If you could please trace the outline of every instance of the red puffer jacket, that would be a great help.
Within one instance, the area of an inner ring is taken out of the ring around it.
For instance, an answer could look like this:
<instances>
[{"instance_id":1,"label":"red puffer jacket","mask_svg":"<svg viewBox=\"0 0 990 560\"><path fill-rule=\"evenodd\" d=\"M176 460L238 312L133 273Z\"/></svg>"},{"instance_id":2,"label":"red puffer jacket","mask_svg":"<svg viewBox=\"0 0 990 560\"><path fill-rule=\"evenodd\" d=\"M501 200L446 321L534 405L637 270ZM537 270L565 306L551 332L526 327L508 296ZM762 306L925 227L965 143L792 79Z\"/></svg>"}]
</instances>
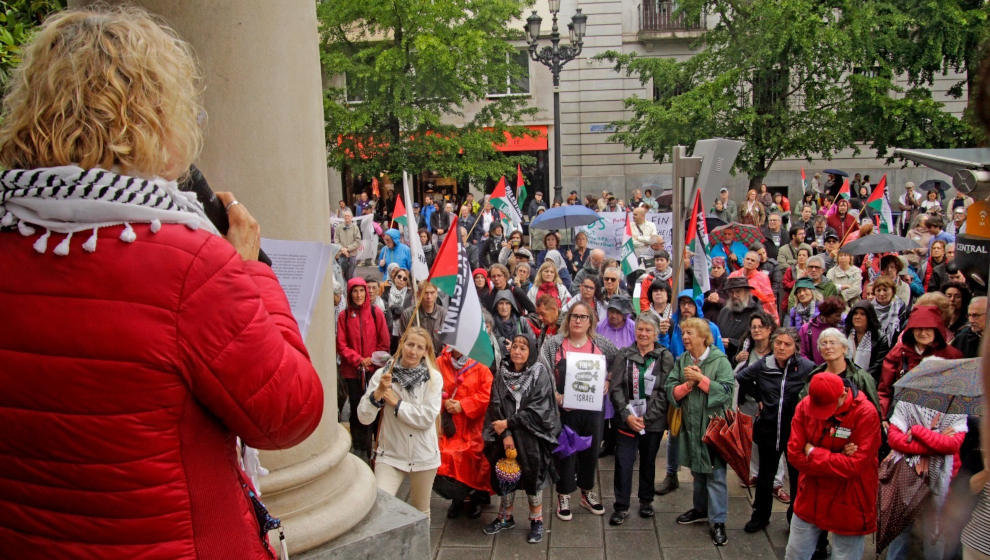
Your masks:
<instances>
[{"instance_id":1,"label":"red puffer jacket","mask_svg":"<svg viewBox=\"0 0 990 560\"><path fill-rule=\"evenodd\" d=\"M278 449L298 444L317 427L322 414L323 392L281 288L271 269L257 262L243 262L225 239L178 225L165 225L154 235L147 226L135 226L136 242L120 242L121 227L100 228L96 252L88 253L80 247L89 235L75 235L68 255L39 254L31 248L35 238L0 232L0 427L0 557L23 559L79 558L122 559L267 559L235 452L235 434L255 448Z\"/></svg>"},{"instance_id":2,"label":"red puffer jacket","mask_svg":"<svg viewBox=\"0 0 990 560\"><path fill-rule=\"evenodd\" d=\"M854 397L851 389L847 389L847 403L829 420L814 419L808 412L811 397L805 397L796 408L787 449L789 462L799 471L798 491L794 503L794 513L803 520L827 531L842 535L865 535L875 532L877 517L876 507L878 490L878 451L880 444L880 421L876 409L863 392L856 392ZM852 456L843 455L842 449L850 441L858 448ZM807 456L804 451L807 442L815 447Z\"/></svg>"},{"instance_id":3,"label":"red puffer jacket","mask_svg":"<svg viewBox=\"0 0 990 560\"><path fill-rule=\"evenodd\" d=\"M367 287L364 278L356 277L348 280L346 294L347 306L337 319L337 333L336 348L341 360L338 372L342 379L356 379L360 377L359 366L362 359L370 357L375 350L388 352L390 345L390 336L384 313L378 307L371 305L366 295L364 303L357 309L351 303L351 292L356 287ZM369 378L377 367L371 365L367 372Z\"/></svg>"}]
</instances>

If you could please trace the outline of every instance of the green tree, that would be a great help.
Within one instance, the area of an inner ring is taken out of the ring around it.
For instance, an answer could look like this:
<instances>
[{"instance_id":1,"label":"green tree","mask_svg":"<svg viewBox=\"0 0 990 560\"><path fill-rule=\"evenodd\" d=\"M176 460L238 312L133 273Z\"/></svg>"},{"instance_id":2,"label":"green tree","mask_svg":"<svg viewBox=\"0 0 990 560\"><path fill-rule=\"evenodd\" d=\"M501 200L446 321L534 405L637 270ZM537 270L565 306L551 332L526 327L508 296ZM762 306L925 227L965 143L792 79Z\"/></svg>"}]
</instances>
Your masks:
<instances>
[{"instance_id":1,"label":"green tree","mask_svg":"<svg viewBox=\"0 0 990 560\"><path fill-rule=\"evenodd\" d=\"M11 71L20 62L20 48L30 37L31 32L49 14L66 6L64 0L9 0L4 2L0 8L0 93L4 90Z\"/></svg>"},{"instance_id":2,"label":"green tree","mask_svg":"<svg viewBox=\"0 0 990 560\"><path fill-rule=\"evenodd\" d=\"M700 18L704 12L714 23L695 44L696 54L684 60L640 57L611 51L600 56L614 63L616 70L638 76L643 84L654 83L656 99L628 98L625 103L633 116L615 123L617 131L611 138L661 161L675 144L691 145L698 139L717 136L737 138L746 141L735 166L749 175L751 186L760 184L773 163L784 157L827 158L848 147L858 153L862 144L878 150L882 157L891 146L948 147L972 141L970 125L945 112L943 104L933 101L930 91L915 83L906 88L897 86L893 77L906 69L888 56L891 49L904 49L882 26L904 16L893 5L853 0L776 0L772 2L745 2L737 0L686 0L679 3L681 12L688 18Z\"/></svg>"},{"instance_id":3,"label":"green tree","mask_svg":"<svg viewBox=\"0 0 990 560\"><path fill-rule=\"evenodd\" d=\"M504 141L506 130L517 136L527 133L524 127L513 125L535 110L527 108L527 96L487 97L493 89L507 90L508 85L525 78L525 69L513 61L520 53L511 41L522 38L522 31L507 28L507 22L518 18L529 0L389 0L381 3L358 0L319 0L317 7L322 41L321 58L329 82L346 85L328 88L324 101L329 164L341 170L346 165L357 175L372 176L381 172L394 173L432 170L446 176L479 180L510 173L518 162L526 164L533 158L501 154L492 145ZM462 127L449 124L455 118L468 120ZM465 114L474 104L481 107L475 114Z\"/></svg>"}]
</instances>

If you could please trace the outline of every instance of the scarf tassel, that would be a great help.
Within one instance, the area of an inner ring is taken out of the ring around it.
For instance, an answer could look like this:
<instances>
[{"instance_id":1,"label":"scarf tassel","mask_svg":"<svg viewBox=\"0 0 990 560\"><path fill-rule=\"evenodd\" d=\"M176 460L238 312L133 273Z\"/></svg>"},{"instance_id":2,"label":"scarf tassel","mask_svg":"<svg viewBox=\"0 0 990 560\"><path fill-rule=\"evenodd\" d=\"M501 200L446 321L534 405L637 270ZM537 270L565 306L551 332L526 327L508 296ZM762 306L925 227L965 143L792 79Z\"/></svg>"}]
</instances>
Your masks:
<instances>
[{"instance_id":1,"label":"scarf tassel","mask_svg":"<svg viewBox=\"0 0 990 560\"><path fill-rule=\"evenodd\" d=\"M27 237L35 234L36 232L35 228L31 227L23 221L19 221L17 224L18 230L21 235Z\"/></svg>"},{"instance_id":2,"label":"scarf tassel","mask_svg":"<svg viewBox=\"0 0 990 560\"><path fill-rule=\"evenodd\" d=\"M125 229L121 232L120 236L120 240L126 243L133 243L136 239L136 235L132 227L129 223L125 222Z\"/></svg>"},{"instance_id":3,"label":"scarf tassel","mask_svg":"<svg viewBox=\"0 0 990 560\"><path fill-rule=\"evenodd\" d=\"M0 220L0 227L12 227L15 223L17 219L12 212L6 212Z\"/></svg>"},{"instance_id":4,"label":"scarf tassel","mask_svg":"<svg viewBox=\"0 0 990 560\"><path fill-rule=\"evenodd\" d=\"M162 225L161 221L157 217L150 222L150 229L151 233L155 234L161 229Z\"/></svg>"},{"instance_id":5,"label":"scarf tassel","mask_svg":"<svg viewBox=\"0 0 990 560\"><path fill-rule=\"evenodd\" d=\"M91 253L95 252L97 244L98 236L98 228L94 228L92 234L87 241L83 243L82 248L86 251Z\"/></svg>"},{"instance_id":6,"label":"scarf tassel","mask_svg":"<svg viewBox=\"0 0 990 560\"><path fill-rule=\"evenodd\" d=\"M34 250L40 254L44 254L47 250L47 242L52 232L46 229L45 233L37 239L33 245Z\"/></svg>"},{"instance_id":7,"label":"scarf tassel","mask_svg":"<svg viewBox=\"0 0 990 560\"><path fill-rule=\"evenodd\" d=\"M66 236L55 248L53 251L54 254L60 256L67 256L69 252L72 235L70 231Z\"/></svg>"}]
</instances>

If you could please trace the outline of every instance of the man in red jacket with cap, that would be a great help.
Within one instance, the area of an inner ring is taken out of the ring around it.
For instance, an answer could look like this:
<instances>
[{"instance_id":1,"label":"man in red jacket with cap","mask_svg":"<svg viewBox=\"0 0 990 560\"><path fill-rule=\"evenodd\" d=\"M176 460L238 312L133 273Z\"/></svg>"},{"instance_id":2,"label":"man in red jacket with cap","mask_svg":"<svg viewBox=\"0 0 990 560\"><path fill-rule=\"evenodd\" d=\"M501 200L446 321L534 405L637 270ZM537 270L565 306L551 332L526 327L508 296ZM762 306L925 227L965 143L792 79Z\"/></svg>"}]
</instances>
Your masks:
<instances>
[{"instance_id":1,"label":"man in red jacket with cap","mask_svg":"<svg viewBox=\"0 0 990 560\"><path fill-rule=\"evenodd\" d=\"M864 552L865 536L876 531L878 479L878 450L880 443L880 420L875 407L861 391L845 385L839 376L825 371L811 378L808 396L797 405L788 446L788 459L800 474L785 559L790 560L811 559L822 531L832 533L832 560L860 559Z\"/></svg>"}]
</instances>

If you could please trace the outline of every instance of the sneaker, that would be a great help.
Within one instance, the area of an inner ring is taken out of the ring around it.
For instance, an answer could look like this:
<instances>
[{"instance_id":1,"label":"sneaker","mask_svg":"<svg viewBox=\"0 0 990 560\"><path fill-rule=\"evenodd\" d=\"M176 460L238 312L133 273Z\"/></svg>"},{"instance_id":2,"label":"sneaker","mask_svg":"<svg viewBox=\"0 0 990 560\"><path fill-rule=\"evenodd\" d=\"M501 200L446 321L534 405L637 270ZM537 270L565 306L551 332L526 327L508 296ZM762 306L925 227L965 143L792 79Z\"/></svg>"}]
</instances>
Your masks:
<instances>
[{"instance_id":1,"label":"sneaker","mask_svg":"<svg viewBox=\"0 0 990 560\"><path fill-rule=\"evenodd\" d=\"M613 526L618 526L623 524L628 516L628 511L620 511L616 510L610 517L609 524Z\"/></svg>"},{"instance_id":2,"label":"sneaker","mask_svg":"<svg viewBox=\"0 0 990 560\"><path fill-rule=\"evenodd\" d=\"M656 493L659 495L664 495L669 493L675 490L679 487L679 482L675 474L667 474L665 478L662 482L659 488L656 489Z\"/></svg>"},{"instance_id":3,"label":"sneaker","mask_svg":"<svg viewBox=\"0 0 990 560\"><path fill-rule=\"evenodd\" d=\"M655 516L655 512L651 504L645 503L640 505L639 512L639 516L642 518L652 518Z\"/></svg>"},{"instance_id":4,"label":"sneaker","mask_svg":"<svg viewBox=\"0 0 990 560\"><path fill-rule=\"evenodd\" d=\"M530 520L530 530L527 537L527 543L534 544L541 542L543 540L544 532L543 520Z\"/></svg>"},{"instance_id":5,"label":"sneaker","mask_svg":"<svg viewBox=\"0 0 990 560\"><path fill-rule=\"evenodd\" d=\"M774 497L779 501L784 504L791 504L791 497L788 492L781 486L779 486L774 489Z\"/></svg>"},{"instance_id":6,"label":"sneaker","mask_svg":"<svg viewBox=\"0 0 990 560\"><path fill-rule=\"evenodd\" d=\"M594 491L587 491L581 490L581 506L588 510L595 515L604 515L604 508Z\"/></svg>"},{"instance_id":7,"label":"sneaker","mask_svg":"<svg viewBox=\"0 0 990 560\"><path fill-rule=\"evenodd\" d=\"M556 514L559 519L566 521L572 520L572 514L569 505L569 500L570 496L567 494L557 494L557 507Z\"/></svg>"},{"instance_id":8,"label":"sneaker","mask_svg":"<svg viewBox=\"0 0 990 560\"><path fill-rule=\"evenodd\" d=\"M494 535L504 530L512 529L515 525L513 517L511 517L504 519L497 517L489 524L484 526L483 529L484 534L489 535Z\"/></svg>"},{"instance_id":9,"label":"sneaker","mask_svg":"<svg viewBox=\"0 0 990 560\"><path fill-rule=\"evenodd\" d=\"M686 525L704 521L708 519L707 513L701 512L693 508L678 516L676 520L678 524Z\"/></svg>"}]
</instances>

